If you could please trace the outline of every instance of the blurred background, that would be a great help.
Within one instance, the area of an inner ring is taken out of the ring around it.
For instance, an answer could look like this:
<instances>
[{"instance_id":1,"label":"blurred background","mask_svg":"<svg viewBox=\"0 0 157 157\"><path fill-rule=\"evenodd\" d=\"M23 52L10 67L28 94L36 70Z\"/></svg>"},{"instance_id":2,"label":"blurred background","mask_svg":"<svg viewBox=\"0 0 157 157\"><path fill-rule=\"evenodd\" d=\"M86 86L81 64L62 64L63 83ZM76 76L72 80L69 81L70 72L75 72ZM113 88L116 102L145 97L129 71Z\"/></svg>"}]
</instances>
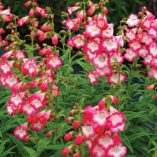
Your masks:
<instances>
[{"instance_id":1,"label":"blurred background","mask_svg":"<svg viewBox=\"0 0 157 157\"><path fill-rule=\"evenodd\" d=\"M150 12L151 11L154 15L157 15L157 0L109 0L109 2L107 5L108 11L109 9L109 14L108 18L109 22L113 22L117 27L119 25L119 21L123 18L126 17L131 13L137 13L140 8L144 6L146 6ZM77 0L38 0L38 2L42 8L43 7L47 6L51 7L55 15L55 22L57 26L57 28L55 29L60 30L61 28L61 23L60 25L61 17L60 15L61 11L66 11L68 5L72 5L76 3L76 2L80 0ZM5 7L11 7L13 13L15 13L21 16L25 15L26 11L21 5L24 4L22 3L27 1L25 0L12 0L14 1L6 0L2 0L3 3ZM99 0L92 0L95 2L99 2Z\"/></svg>"}]
</instances>

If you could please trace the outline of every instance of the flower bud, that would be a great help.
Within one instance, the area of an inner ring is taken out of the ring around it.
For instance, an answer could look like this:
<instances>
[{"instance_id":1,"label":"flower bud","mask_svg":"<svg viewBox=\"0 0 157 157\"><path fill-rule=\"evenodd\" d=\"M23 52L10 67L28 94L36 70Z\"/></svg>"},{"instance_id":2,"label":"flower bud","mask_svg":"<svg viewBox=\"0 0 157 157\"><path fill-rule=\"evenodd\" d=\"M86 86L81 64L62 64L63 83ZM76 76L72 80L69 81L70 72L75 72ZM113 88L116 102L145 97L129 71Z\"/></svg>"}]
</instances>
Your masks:
<instances>
[{"instance_id":1,"label":"flower bud","mask_svg":"<svg viewBox=\"0 0 157 157\"><path fill-rule=\"evenodd\" d=\"M66 118L65 119L66 122L70 122L75 118L73 117L68 117Z\"/></svg>"},{"instance_id":2,"label":"flower bud","mask_svg":"<svg viewBox=\"0 0 157 157\"><path fill-rule=\"evenodd\" d=\"M59 35L55 34L51 41L53 45L57 45L58 43L58 36Z\"/></svg>"},{"instance_id":3,"label":"flower bud","mask_svg":"<svg viewBox=\"0 0 157 157\"><path fill-rule=\"evenodd\" d=\"M148 90L153 90L155 86L156 85L152 84L148 86L145 88Z\"/></svg>"},{"instance_id":4,"label":"flower bud","mask_svg":"<svg viewBox=\"0 0 157 157\"><path fill-rule=\"evenodd\" d=\"M103 12L105 16L106 15L108 14L108 9L107 8L103 8Z\"/></svg>"},{"instance_id":5,"label":"flower bud","mask_svg":"<svg viewBox=\"0 0 157 157\"><path fill-rule=\"evenodd\" d=\"M77 145L81 145L84 141L84 137L81 135L77 135L77 136L74 141L75 144Z\"/></svg>"},{"instance_id":6,"label":"flower bud","mask_svg":"<svg viewBox=\"0 0 157 157\"><path fill-rule=\"evenodd\" d=\"M34 10L32 8L29 12L29 17L34 17Z\"/></svg>"},{"instance_id":7,"label":"flower bud","mask_svg":"<svg viewBox=\"0 0 157 157\"><path fill-rule=\"evenodd\" d=\"M45 132L47 133L45 134L47 138L50 138L52 134L52 132L51 131L47 131L49 132Z\"/></svg>"},{"instance_id":8,"label":"flower bud","mask_svg":"<svg viewBox=\"0 0 157 157\"><path fill-rule=\"evenodd\" d=\"M77 122L76 120L72 123L72 127L75 129L79 128L80 124L78 120Z\"/></svg>"},{"instance_id":9,"label":"flower bud","mask_svg":"<svg viewBox=\"0 0 157 157\"><path fill-rule=\"evenodd\" d=\"M70 154L71 152L71 147L67 147L63 149L61 153L62 153L63 156L66 156Z\"/></svg>"},{"instance_id":10,"label":"flower bud","mask_svg":"<svg viewBox=\"0 0 157 157\"><path fill-rule=\"evenodd\" d=\"M72 133L68 133L64 136L64 140L67 141L71 140L72 138Z\"/></svg>"}]
</instances>

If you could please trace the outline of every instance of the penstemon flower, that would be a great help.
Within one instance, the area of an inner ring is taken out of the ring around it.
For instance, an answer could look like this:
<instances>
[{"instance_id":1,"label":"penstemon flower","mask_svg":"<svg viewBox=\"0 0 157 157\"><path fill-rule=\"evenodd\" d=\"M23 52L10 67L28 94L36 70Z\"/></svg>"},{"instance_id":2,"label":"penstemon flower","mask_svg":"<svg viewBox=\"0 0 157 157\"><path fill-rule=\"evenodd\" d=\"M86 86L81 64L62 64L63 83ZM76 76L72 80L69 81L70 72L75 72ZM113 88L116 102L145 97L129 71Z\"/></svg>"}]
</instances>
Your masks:
<instances>
[{"instance_id":1,"label":"penstemon flower","mask_svg":"<svg viewBox=\"0 0 157 157\"><path fill-rule=\"evenodd\" d=\"M19 17L12 15L10 8L4 10L0 10L0 18L5 22L11 22L5 27L7 28L1 30L1 34L5 34L5 30L12 32L4 38L0 42L1 47L5 46L5 53L1 56L0 61L0 82L3 86L7 86L11 90L11 94L8 101L6 103L6 108L9 115L25 114L26 119L26 123L16 127L14 131L14 135L21 140L27 141L29 140L29 136L28 132L29 128L33 131L41 131L45 128L47 123L51 118L53 114L54 110L53 106L46 109L47 104L53 104L52 98L59 96L59 88L55 82L55 73L59 67L63 64L62 60L59 55L59 53L55 46L59 43L59 37L56 32L54 32L53 18L49 9L41 8L38 6L37 2L31 1L27 1L24 5L29 8L29 16ZM28 30L30 34L25 35L30 38L27 44L24 39L25 38L20 37L19 32L16 31L24 25L28 26ZM38 15L45 19L50 22L40 23L38 20ZM45 44L41 45L40 43L46 40L52 41L53 45L49 45ZM39 51L37 59L35 53L35 52ZM4 41L9 42L8 46Z\"/></svg>"},{"instance_id":2,"label":"penstemon flower","mask_svg":"<svg viewBox=\"0 0 157 157\"><path fill-rule=\"evenodd\" d=\"M86 143L89 153L91 157L103 157L107 156L112 157L121 157L126 155L127 149L125 146L123 146L122 142L118 133L124 131L125 127L125 117L123 113L119 111L109 104L107 102L111 101L112 103L117 104L118 102L118 98L114 96L110 95L101 100L97 105L93 107L89 105L86 106L83 110L83 116L81 122L81 126L79 127L80 126L76 123L80 123L76 120L74 120L76 118L77 112L80 112L78 107L74 105L73 113L75 113L72 125L74 129L78 129L78 131L75 130L72 132L67 133L64 137L65 142L66 141L73 141L74 144L70 144L74 151L72 153L72 154L77 153L77 147L74 145L81 145L84 143ZM70 153L66 154L62 154L65 156L70 155ZM80 150L80 154L81 156L81 152Z\"/></svg>"},{"instance_id":3,"label":"penstemon flower","mask_svg":"<svg viewBox=\"0 0 157 157\"><path fill-rule=\"evenodd\" d=\"M125 59L129 62L133 62L136 58L137 59L141 58L144 65L145 66L149 67L148 73L148 77L154 78L155 80L157 79L156 74L156 67L157 59L156 61L157 53L157 46L156 39L155 39L157 34L156 29L156 19L154 15L149 12L146 8L143 8L141 12L137 15L133 14L130 15L126 22L125 34L128 45L128 49L127 47L126 52L124 55Z\"/></svg>"},{"instance_id":4,"label":"penstemon flower","mask_svg":"<svg viewBox=\"0 0 157 157\"><path fill-rule=\"evenodd\" d=\"M73 31L72 30L76 31L80 30L79 34L72 36L68 41L68 45L71 47L77 48L79 50L83 51L87 61L91 63L94 67L93 71L89 70L89 74L87 75L90 80L90 83L93 84L98 83L99 78L102 77L100 78L108 77L109 83L114 84L121 83L125 81L125 79L118 79L118 81L110 81L110 77L114 76L115 75L120 75L124 76L125 74L121 72L120 71L116 71L115 65L119 67L123 62L124 58L124 57L121 53L121 47L123 47L123 40L122 35L118 36L113 35L114 27L113 29L113 24L109 24L107 20L106 11L103 12L101 11L106 10L101 3L98 6L90 1L89 2L85 11L83 7L80 7L84 4L80 2L73 7L78 6L74 13L69 13L68 17L63 23L69 31ZM82 16L77 16L81 13L79 12L81 12L85 14L82 18ZM111 59L114 55L114 66L113 63L113 58L111 61ZM95 13L97 9L98 13ZM123 74L116 74L118 73L122 73ZM87 13L85 12L87 9Z\"/></svg>"},{"instance_id":5,"label":"penstemon flower","mask_svg":"<svg viewBox=\"0 0 157 157\"><path fill-rule=\"evenodd\" d=\"M18 125L14 127L13 135L21 141L37 143L40 138L48 138L43 143L50 142L55 145L62 144L57 151L59 150L63 156L83 157L87 155L91 157L122 157L126 155L127 151L126 144L130 152L132 151L131 144L121 136L126 127L126 117L132 118L130 112L125 115L123 111L128 104L132 101L132 97L139 97L139 101L141 105L144 98L140 92L145 88L150 91L142 92L150 97L151 92L154 94L153 99L157 99L156 89L157 85L157 43L156 39L157 35L157 18L145 8L137 15L132 13L128 18L122 21L115 36L114 24L108 22L108 10L104 6L108 1L102 0L97 4L89 0L78 2L72 6L68 6L67 13L61 13L65 21L62 21L63 29L59 32L55 32L54 18L56 18L49 7L43 8L39 6L37 0L29 0L24 3L24 6L27 10L27 14L22 17L12 14L9 7L5 9L0 0L0 20L3 24L3 28L0 28L0 47L4 52L0 57L0 84L9 91L9 95L5 104L8 115L17 118ZM148 75L153 81L148 84L146 79L146 87L140 86L139 90L134 89L134 83L134 76L129 76L129 69L132 73L134 67L141 71L137 74ZM70 107L71 102L76 102L68 116L66 114ZM146 111L141 111L141 113L133 118L139 118ZM92 106L99 98L103 98L96 105ZM81 69L80 72L76 71L75 66ZM27 29L25 35L23 33L23 28ZM89 85L87 82L87 77L89 80ZM44 132L44 137L40 135ZM134 106L131 106L135 112ZM37 155L40 155L40 149ZM126 82L131 79L131 82ZM59 152L52 152L58 154ZM101 97L105 94L105 97ZM126 100L126 102L120 102ZM153 129L149 126L152 131Z\"/></svg>"}]
</instances>

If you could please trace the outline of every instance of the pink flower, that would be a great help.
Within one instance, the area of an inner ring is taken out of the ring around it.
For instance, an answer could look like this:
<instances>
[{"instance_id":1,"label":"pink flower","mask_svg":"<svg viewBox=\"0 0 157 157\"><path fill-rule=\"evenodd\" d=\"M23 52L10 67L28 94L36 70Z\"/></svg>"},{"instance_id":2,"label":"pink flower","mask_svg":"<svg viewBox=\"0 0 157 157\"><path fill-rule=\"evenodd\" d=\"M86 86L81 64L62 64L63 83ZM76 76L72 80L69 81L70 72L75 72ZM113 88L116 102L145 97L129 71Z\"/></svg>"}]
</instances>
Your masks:
<instances>
[{"instance_id":1,"label":"pink flower","mask_svg":"<svg viewBox=\"0 0 157 157\"><path fill-rule=\"evenodd\" d=\"M44 18L48 17L47 16L46 9L40 8L41 7L36 7L36 14L39 14Z\"/></svg>"},{"instance_id":2,"label":"pink flower","mask_svg":"<svg viewBox=\"0 0 157 157\"><path fill-rule=\"evenodd\" d=\"M125 122L124 124L125 119L124 115L122 112L118 112L116 109L111 106L108 109L104 104L106 103L106 99L111 98L111 99L116 97L115 96L109 95L109 97L104 98L99 102L97 106L93 107L89 106L89 105L84 108L83 114L83 118L82 120L83 126L81 127L83 135L85 136L84 140L85 140L91 157L103 157L107 156L112 157L114 151L115 149L115 154L113 155L116 155L116 150L118 155L114 157L122 157L126 154L126 147L122 146L122 143L120 138L118 134L117 133L124 130ZM120 150L125 150L125 151L120 152L122 151ZM116 148L117 145L117 150Z\"/></svg>"},{"instance_id":3,"label":"pink flower","mask_svg":"<svg viewBox=\"0 0 157 157\"><path fill-rule=\"evenodd\" d=\"M17 50L15 54L15 58L21 60L21 59L25 59L25 52L21 50Z\"/></svg>"},{"instance_id":4,"label":"pink flower","mask_svg":"<svg viewBox=\"0 0 157 157\"><path fill-rule=\"evenodd\" d=\"M84 34L85 36L91 38L100 37L102 31L101 30L97 25L95 22L91 21L92 22L88 22L90 23L86 25L86 28Z\"/></svg>"},{"instance_id":5,"label":"pink flower","mask_svg":"<svg viewBox=\"0 0 157 157\"><path fill-rule=\"evenodd\" d=\"M34 10L32 8L29 12L29 17L32 17L30 18L34 17Z\"/></svg>"},{"instance_id":6,"label":"pink flower","mask_svg":"<svg viewBox=\"0 0 157 157\"><path fill-rule=\"evenodd\" d=\"M149 47L150 54L154 57L157 57L157 43L154 42L152 43L151 44Z\"/></svg>"},{"instance_id":7,"label":"pink flower","mask_svg":"<svg viewBox=\"0 0 157 157\"><path fill-rule=\"evenodd\" d=\"M24 96L24 93L12 93L10 96L10 100L9 98L11 104L12 103L14 106L15 107L20 109L21 106L24 102L24 98L23 100Z\"/></svg>"},{"instance_id":8,"label":"pink flower","mask_svg":"<svg viewBox=\"0 0 157 157\"><path fill-rule=\"evenodd\" d=\"M66 20L66 21L65 25L66 23L66 28L69 30L78 30L79 27L80 19L70 19Z\"/></svg>"},{"instance_id":9,"label":"pink flower","mask_svg":"<svg viewBox=\"0 0 157 157\"><path fill-rule=\"evenodd\" d=\"M109 61L107 57L107 56L100 54L98 55L92 59L92 63L94 64L96 68L101 69L101 70L108 66L109 66Z\"/></svg>"},{"instance_id":10,"label":"pink flower","mask_svg":"<svg viewBox=\"0 0 157 157\"><path fill-rule=\"evenodd\" d=\"M6 109L8 114L11 115L16 115L17 114L17 110L18 110L16 106L15 108L15 105L11 102L6 102Z\"/></svg>"},{"instance_id":11,"label":"pink flower","mask_svg":"<svg viewBox=\"0 0 157 157\"><path fill-rule=\"evenodd\" d=\"M36 122L31 123L31 130L42 131L45 127L45 123L40 122L40 121Z\"/></svg>"},{"instance_id":12,"label":"pink flower","mask_svg":"<svg viewBox=\"0 0 157 157\"><path fill-rule=\"evenodd\" d=\"M115 133L120 132L118 131L123 131L125 127L124 120L125 122L125 118L123 113L121 112L119 112L115 113L117 112L114 113L107 117L107 123L110 128L111 131Z\"/></svg>"},{"instance_id":13,"label":"pink flower","mask_svg":"<svg viewBox=\"0 0 157 157\"><path fill-rule=\"evenodd\" d=\"M97 21L97 25L99 28L104 30L107 29L108 25L106 18L101 16L98 16L96 23Z\"/></svg>"},{"instance_id":14,"label":"pink flower","mask_svg":"<svg viewBox=\"0 0 157 157\"><path fill-rule=\"evenodd\" d=\"M47 90L48 86L49 85L47 80L44 81L40 82L39 81L39 86L41 91L44 92Z\"/></svg>"},{"instance_id":15,"label":"pink flower","mask_svg":"<svg viewBox=\"0 0 157 157\"><path fill-rule=\"evenodd\" d=\"M119 103L119 99L117 97L113 96L111 96L111 99L114 104L118 104Z\"/></svg>"},{"instance_id":16,"label":"pink flower","mask_svg":"<svg viewBox=\"0 0 157 157\"><path fill-rule=\"evenodd\" d=\"M79 10L76 14L76 17L80 19L81 21L86 19L86 14L82 9L80 12Z\"/></svg>"},{"instance_id":17,"label":"pink flower","mask_svg":"<svg viewBox=\"0 0 157 157\"><path fill-rule=\"evenodd\" d=\"M28 130L28 125L29 124L25 123L21 125L16 127L15 131L14 129L14 134L18 139L26 141L28 140L28 133L27 128Z\"/></svg>"},{"instance_id":18,"label":"pink flower","mask_svg":"<svg viewBox=\"0 0 157 157\"><path fill-rule=\"evenodd\" d=\"M13 62L12 61L9 61L5 62L1 62L0 65L0 70L3 71L1 72L5 74L10 73L12 72L12 68Z\"/></svg>"},{"instance_id":19,"label":"pink flower","mask_svg":"<svg viewBox=\"0 0 157 157\"><path fill-rule=\"evenodd\" d=\"M80 8L79 6L74 6L72 7L68 6L68 12L70 16L72 13Z\"/></svg>"},{"instance_id":20,"label":"pink flower","mask_svg":"<svg viewBox=\"0 0 157 157\"><path fill-rule=\"evenodd\" d=\"M76 47L78 49L82 48L83 47L85 43L84 42L84 37L81 35L77 35L75 36L71 39L72 41L72 45Z\"/></svg>"},{"instance_id":21,"label":"pink flower","mask_svg":"<svg viewBox=\"0 0 157 157\"><path fill-rule=\"evenodd\" d=\"M55 55L50 55L48 59L46 60L47 66L55 70L61 66L62 65L62 61L59 56Z\"/></svg>"},{"instance_id":22,"label":"pink flower","mask_svg":"<svg viewBox=\"0 0 157 157\"><path fill-rule=\"evenodd\" d=\"M62 153L63 156L66 156L70 154L71 152L71 147L67 147L63 149L61 153Z\"/></svg>"},{"instance_id":23,"label":"pink flower","mask_svg":"<svg viewBox=\"0 0 157 157\"><path fill-rule=\"evenodd\" d=\"M4 74L4 79L5 85L9 87L10 88L11 88L18 83L18 80L16 75L12 74L6 74L5 76Z\"/></svg>"},{"instance_id":24,"label":"pink flower","mask_svg":"<svg viewBox=\"0 0 157 157\"><path fill-rule=\"evenodd\" d=\"M142 28L149 29L151 25L152 20L147 18L145 18L142 22Z\"/></svg>"},{"instance_id":25,"label":"pink flower","mask_svg":"<svg viewBox=\"0 0 157 157\"><path fill-rule=\"evenodd\" d=\"M102 78L103 78L108 75L111 75L113 73L113 69L108 65L109 66L106 66L102 69L97 68L96 71L98 76Z\"/></svg>"},{"instance_id":26,"label":"pink flower","mask_svg":"<svg viewBox=\"0 0 157 157\"><path fill-rule=\"evenodd\" d=\"M119 145L117 146L118 145L111 147L108 152L108 156L111 157L124 157L125 156L127 152L127 148L124 146Z\"/></svg>"},{"instance_id":27,"label":"pink flower","mask_svg":"<svg viewBox=\"0 0 157 157\"><path fill-rule=\"evenodd\" d=\"M6 31L2 28L0 28L0 34L4 34L5 32Z\"/></svg>"},{"instance_id":28,"label":"pink flower","mask_svg":"<svg viewBox=\"0 0 157 157\"><path fill-rule=\"evenodd\" d=\"M9 7L8 9L2 10L0 12L1 17L3 22L11 22L12 20L12 14L10 13L11 9Z\"/></svg>"},{"instance_id":29,"label":"pink flower","mask_svg":"<svg viewBox=\"0 0 157 157\"><path fill-rule=\"evenodd\" d=\"M93 118L93 122L97 123L97 125L104 126L106 125L106 119L108 116L108 112L105 111L107 110L101 110L103 111L96 110L94 113Z\"/></svg>"},{"instance_id":30,"label":"pink flower","mask_svg":"<svg viewBox=\"0 0 157 157\"><path fill-rule=\"evenodd\" d=\"M1 57L2 61L6 62L7 59L10 58L13 52L14 51L7 51L9 52L5 52Z\"/></svg>"},{"instance_id":31,"label":"pink flower","mask_svg":"<svg viewBox=\"0 0 157 157\"><path fill-rule=\"evenodd\" d=\"M34 77L38 75L39 67L36 63L36 60L34 58L30 58L30 59L25 60L23 64L22 65L22 70L23 74L29 75L30 77Z\"/></svg>"},{"instance_id":32,"label":"pink flower","mask_svg":"<svg viewBox=\"0 0 157 157\"><path fill-rule=\"evenodd\" d=\"M24 16L26 17L19 18L17 23L18 23L19 28L20 27L23 26L23 25L28 23L29 16Z\"/></svg>"},{"instance_id":33,"label":"pink flower","mask_svg":"<svg viewBox=\"0 0 157 157\"><path fill-rule=\"evenodd\" d=\"M59 86L58 88L55 84L54 86L53 84L51 92L54 97L58 97L60 95L60 91Z\"/></svg>"},{"instance_id":34,"label":"pink flower","mask_svg":"<svg viewBox=\"0 0 157 157\"><path fill-rule=\"evenodd\" d=\"M149 54L147 54L144 59L144 64L149 65L151 63L153 56Z\"/></svg>"},{"instance_id":35,"label":"pink flower","mask_svg":"<svg viewBox=\"0 0 157 157\"><path fill-rule=\"evenodd\" d=\"M131 47L134 51L138 51L141 47L141 45L139 41L135 40L133 42L129 43L130 49Z\"/></svg>"},{"instance_id":36,"label":"pink flower","mask_svg":"<svg viewBox=\"0 0 157 157\"><path fill-rule=\"evenodd\" d=\"M76 153L76 154L73 155L73 157L82 157L80 155Z\"/></svg>"},{"instance_id":37,"label":"pink flower","mask_svg":"<svg viewBox=\"0 0 157 157\"><path fill-rule=\"evenodd\" d=\"M81 145L84 141L84 137L83 136L79 134L80 135L76 135L78 136L74 139L74 143L77 145Z\"/></svg>"},{"instance_id":38,"label":"pink flower","mask_svg":"<svg viewBox=\"0 0 157 157\"><path fill-rule=\"evenodd\" d=\"M72 133L68 133L64 136L64 140L67 141L71 140L72 138Z\"/></svg>"},{"instance_id":39,"label":"pink flower","mask_svg":"<svg viewBox=\"0 0 157 157\"><path fill-rule=\"evenodd\" d=\"M156 68L151 68L148 74L148 76L155 79L156 81L157 79L157 72Z\"/></svg>"},{"instance_id":40,"label":"pink flower","mask_svg":"<svg viewBox=\"0 0 157 157\"><path fill-rule=\"evenodd\" d=\"M97 72L91 71L87 74L87 76L89 79L91 84L96 84L98 81L97 76Z\"/></svg>"},{"instance_id":41,"label":"pink flower","mask_svg":"<svg viewBox=\"0 0 157 157\"><path fill-rule=\"evenodd\" d=\"M93 127L88 125L85 125L81 127L83 133L87 140L88 139L90 139L93 135L94 137L95 131L94 133L94 128Z\"/></svg>"},{"instance_id":42,"label":"pink flower","mask_svg":"<svg viewBox=\"0 0 157 157\"><path fill-rule=\"evenodd\" d=\"M33 94L28 98L28 102L36 111L43 108L44 106L43 102L45 97L45 93L37 92Z\"/></svg>"},{"instance_id":43,"label":"pink flower","mask_svg":"<svg viewBox=\"0 0 157 157\"><path fill-rule=\"evenodd\" d=\"M109 76L108 77L108 82L112 84L119 83L123 83L126 79L126 77L124 73L119 73L121 74L116 73L118 74L113 74Z\"/></svg>"},{"instance_id":44,"label":"pink flower","mask_svg":"<svg viewBox=\"0 0 157 157\"><path fill-rule=\"evenodd\" d=\"M143 32L143 36L142 37L141 42L149 46L153 41L153 40L149 34L145 32Z\"/></svg>"},{"instance_id":45,"label":"pink flower","mask_svg":"<svg viewBox=\"0 0 157 157\"><path fill-rule=\"evenodd\" d=\"M152 59L150 63L150 66L154 68L157 68L157 57L155 57L153 58Z\"/></svg>"},{"instance_id":46,"label":"pink flower","mask_svg":"<svg viewBox=\"0 0 157 157\"><path fill-rule=\"evenodd\" d=\"M38 31L38 36L40 41L44 41L45 40L47 36L46 35L43 31L39 30Z\"/></svg>"},{"instance_id":47,"label":"pink flower","mask_svg":"<svg viewBox=\"0 0 157 157\"><path fill-rule=\"evenodd\" d=\"M136 34L135 36L136 30L136 28L132 29L129 29L131 30L127 29L126 36L127 40L130 42L136 39Z\"/></svg>"},{"instance_id":48,"label":"pink flower","mask_svg":"<svg viewBox=\"0 0 157 157\"><path fill-rule=\"evenodd\" d=\"M42 55L50 56L52 53L52 49L50 48L44 48L39 51L39 55L44 56Z\"/></svg>"},{"instance_id":49,"label":"pink flower","mask_svg":"<svg viewBox=\"0 0 157 157\"><path fill-rule=\"evenodd\" d=\"M77 129L81 126L80 125L79 121L75 121L72 123L72 127L75 129Z\"/></svg>"},{"instance_id":50,"label":"pink flower","mask_svg":"<svg viewBox=\"0 0 157 157\"><path fill-rule=\"evenodd\" d=\"M84 49L85 52L90 51L92 54L97 53L95 54L101 53L101 51L102 49L100 44L95 40L90 40L85 44Z\"/></svg>"},{"instance_id":51,"label":"pink flower","mask_svg":"<svg viewBox=\"0 0 157 157\"><path fill-rule=\"evenodd\" d=\"M94 5L88 9L87 12L88 15L92 15L96 10L96 6Z\"/></svg>"},{"instance_id":52,"label":"pink flower","mask_svg":"<svg viewBox=\"0 0 157 157\"><path fill-rule=\"evenodd\" d=\"M113 24L108 24L108 28L104 30L102 30L102 34L101 34L103 38L112 38L113 34L113 30L114 26Z\"/></svg>"},{"instance_id":53,"label":"pink flower","mask_svg":"<svg viewBox=\"0 0 157 157\"><path fill-rule=\"evenodd\" d=\"M145 88L148 90L153 90L155 86L156 85L152 84L148 86Z\"/></svg>"},{"instance_id":54,"label":"pink flower","mask_svg":"<svg viewBox=\"0 0 157 157\"><path fill-rule=\"evenodd\" d=\"M129 27L131 27L138 26L139 22L139 20L137 16L138 15L132 14L131 14L128 19L126 23L127 23Z\"/></svg>"},{"instance_id":55,"label":"pink flower","mask_svg":"<svg viewBox=\"0 0 157 157\"><path fill-rule=\"evenodd\" d=\"M94 145L96 146L90 150L91 157L105 157L106 155L106 153L104 149L98 145Z\"/></svg>"},{"instance_id":56,"label":"pink flower","mask_svg":"<svg viewBox=\"0 0 157 157\"><path fill-rule=\"evenodd\" d=\"M30 1L26 1L24 4L25 7L29 7L31 3L31 1L29 0Z\"/></svg>"},{"instance_id":57,"label":"pink flower","mask_svg":"<svg viewBox=\"0 0 157 157\"><path fill-rule=\"evenodd\" d=\"M43 31L48 32L52 30L52 29L51 25L45 23L45 24L42 25L40 29Z\"/></svg>"},{"instance_id":58,"label":"pink flower","mask_svg":"<svg viewBox=\"0 0 157 157\"><path fill-rule=\"evenodd\" d=\"M149 50L148 50L147 46L144 46L142 45L141 49L137 51L137 55L143 58L144 58L149 54Z\"/></svg>"},{"instance_id":59,"label":"pink flower","mask_svg":"<svg viewBox=\"0 0 157 157\"><path fill-rule=\"evenodd\" d=\"M111 65L114 64L122 65L121 64L123 63L124 59L124 57L121 52L115 52L111 54L110 59L111 60L109 60Z\"/></svg>"},{"instance_id":60,"label":"pink flower","mask_svg":"<svg viewBox=\"0 0 157 157\"><path fill-rule=\"evenodd\" d=\"M30 104L27 102L26 103L22 105L22 112L26 114L27 115L31 115L35 113L36 111L34 107Z\"/></svg>"},{"instance_id":61,"label":"pink flower","mask_svg":"<svg viewBox=\"0 0 157 157\"><path fill-rule=\"evenodd\" d=\"M134 50L130 48L131 49L126 49L126 52L124 56L127 61L132 62L133 62L136 57L137 57L137 55Z\"/></svg>"},{"instance_id":62,"label":"pink flower","mask_svg":"<svg viewBox=\"0 0 157 157\"><path fill-rule=\"evenodd\" d=\"M28 117L28 121L31 122L31 129L34 130L40 131L44 129L46 125L46 123L50 118L51 111L49 109L48 111L44 110L45 111L42 111L38 113L35 115L30 114Z\"/></svg>"},{"instance_id":63,"label":"pink flower","mask_svg":"<svg viewBox=\"0 0 157 157\"><path fill-rule=\"evenodd\" d=\"M105 150L108 151L109 148L114 145L114 141L111 135L107 133L103 134L98 140L98 144Z\"/></svg>"},{"instance_id":64,"label":"pink flower","mask_svg":"<svg viewBox=\"0 0 157 157\"><path fill-rule=\"evenodd\" d=\"M49 132L45 132L47 133L45 134L47 138L50 138L52 134L52 132L51 131L47 131Z\"/></svg>"},{"instance_id":65,"label":"pink flower","mask_svg":"<svg viewBox=\"0 0 157 157\"><path fill-rule=\"evenodd\" d=\"M118 47L118 42L117 44L116 38L111 38L113 39L109 39L102 42L102 46L104 49L105 50L111 52L112 51L116 51Z\"/></svg>"}]
</instances>

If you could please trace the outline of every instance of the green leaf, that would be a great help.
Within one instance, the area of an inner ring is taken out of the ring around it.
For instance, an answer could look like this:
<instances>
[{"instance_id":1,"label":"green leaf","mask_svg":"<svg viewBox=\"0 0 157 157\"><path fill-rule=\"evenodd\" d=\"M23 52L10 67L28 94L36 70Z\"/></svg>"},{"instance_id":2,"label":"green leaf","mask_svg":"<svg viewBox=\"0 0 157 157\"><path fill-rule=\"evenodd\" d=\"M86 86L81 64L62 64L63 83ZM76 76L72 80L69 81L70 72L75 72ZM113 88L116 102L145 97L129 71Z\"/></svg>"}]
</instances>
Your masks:
<instances>
[{"instance_id":1,"label":"green leaf","mask_svg":"<svg viewBox=\"0 0 157 157\"><path fill-rule=\"evenodd\" d=\"M129 140L127 136L122 136L123 141L124 145L126 145L129 149L131 152L132 153L134 153L134 151Z\"/></svg>"},{"instance_id":2,"label":"green leaf","mask_svg":"<svg viewBox=\"0 0 157 157\"><path fill-rule=\"evenodd\" d=\"M12 135L8 135L15 144L17 148L18 149L21 156L24 157L28 156L28 154L26 150L25 151L24 143L23 143L15 137Z\"/></svg>"},{"instance_id":3,"label":"green leaf","mask_svg":"<svg viewBox=\"0 0 157 157\"><path fill-rule=\"evenodd\" d=\"M35 150L31 149L33 148L27 147L26 146L24 147L27 152L29 155L29 157L38 157L38 155Z\"/></svg>"}]
</instances>

